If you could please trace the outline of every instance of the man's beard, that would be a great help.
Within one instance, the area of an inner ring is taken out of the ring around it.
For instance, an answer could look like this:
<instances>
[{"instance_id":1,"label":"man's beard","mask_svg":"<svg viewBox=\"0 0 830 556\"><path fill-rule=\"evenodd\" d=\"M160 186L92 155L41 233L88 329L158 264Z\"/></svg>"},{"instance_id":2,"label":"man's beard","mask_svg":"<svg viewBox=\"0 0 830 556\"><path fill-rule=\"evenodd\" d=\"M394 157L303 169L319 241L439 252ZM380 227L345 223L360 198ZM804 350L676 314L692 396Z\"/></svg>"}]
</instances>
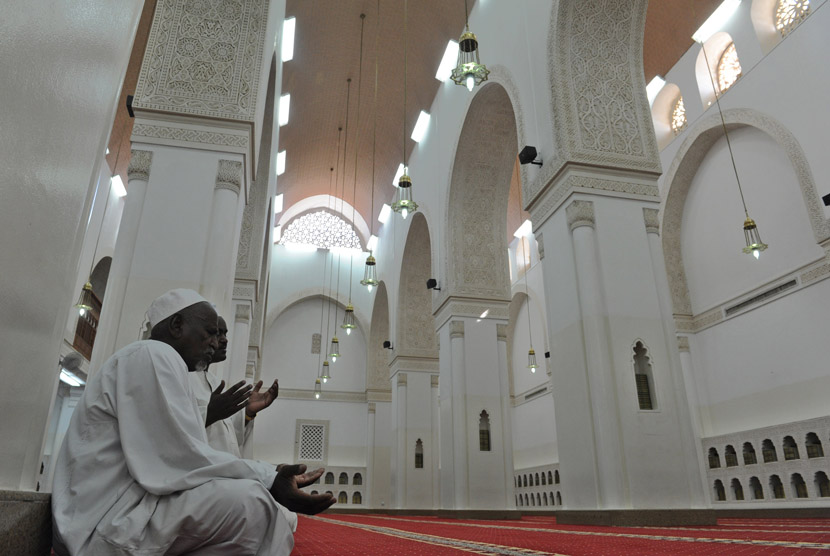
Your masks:
<instances>
[{"instance_id":1,"label":"man's beard","mask_svg":"<svg viewBox=\"0 0 830 556\"><path fill-rule=\"evenodd\" d=\"M196 363L194 370L196 372L202 372L206 371L210 363L203 360L201 360Z\"/></svg>"}]
</instances>

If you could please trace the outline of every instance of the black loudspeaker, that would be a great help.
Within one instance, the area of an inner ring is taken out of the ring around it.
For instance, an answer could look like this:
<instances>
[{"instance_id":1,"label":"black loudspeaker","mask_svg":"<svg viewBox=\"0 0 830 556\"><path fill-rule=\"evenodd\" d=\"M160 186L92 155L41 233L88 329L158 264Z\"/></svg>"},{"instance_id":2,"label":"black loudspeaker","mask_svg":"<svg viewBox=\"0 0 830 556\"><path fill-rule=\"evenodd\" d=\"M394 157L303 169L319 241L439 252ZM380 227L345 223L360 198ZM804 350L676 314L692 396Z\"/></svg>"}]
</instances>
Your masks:
<instances>
[{"instance_id":1,"label":"black loudspeaker","mask_svg":"<svg viewBox=\"0 0 830 556\"><path fill-rule=\"evenodd\" d=\"M438 286L437 280L433 278L429 278L426 283L427 289L434 289L440 292L440 288Z\"/></svg>"},{"instance_id":2,"label":"black loudspeaker","mask_svg":"<svg viewBox=\"0 0 830 556\"><path fill-rule=\"evenodd\" d=\"M528 145L524 147L518 155L520 163L521 165L529 164L533 164L537 165L542 166L542 162L536 160L538 153L536 148Z\"/></svg>"},{"instance_id":3,"label":"black loudspeaker","mask_svg":"<svg viewBox=\"0 0 830 556\"><path fill-rule=\"evenodd\" d=\"M825 206L830 206L830 194L828 194L824 196L823 195L822 199Z\"/></svg>"},{"instance_id":4,"label":"black loudspeaker","mask_svg":"<svg viewBox=\"0 0 830 556\"><path fill-rule=\"evenodd\" d=\"M546 358L550 358L550 353L551 352L547 351L544 353L544 357Z\"/></svg>"},{"instance_id":5,"label":"black loudspeaker","mask_svg":"<svg viewBox=\"0 0 830 556\"><path fill-rule=\"evenodd\" d=\"M132 104L134 97L133 95L127 95L126 102L126 107L130 118L134 118L134 113L133 111Z\"/></svg>"},{"instance_id":6,"label":"black loudspeaker","mask_svg":"<svg viewBox=\"0 0 830 556\"><path fill-rule=\"evenodd\" d=\"M383 348L388 349L392 349L392 346L390 341L389 340L385 340L384 342L383 340Z\"/></svg>"}]
</instances>

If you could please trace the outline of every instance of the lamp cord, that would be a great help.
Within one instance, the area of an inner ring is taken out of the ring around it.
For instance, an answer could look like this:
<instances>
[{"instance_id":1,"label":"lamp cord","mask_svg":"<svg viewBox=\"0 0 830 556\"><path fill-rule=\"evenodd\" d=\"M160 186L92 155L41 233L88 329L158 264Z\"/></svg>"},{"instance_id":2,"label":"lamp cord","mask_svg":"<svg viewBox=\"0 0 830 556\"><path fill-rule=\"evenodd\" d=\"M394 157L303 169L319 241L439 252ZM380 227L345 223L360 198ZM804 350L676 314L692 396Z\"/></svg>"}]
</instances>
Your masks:
<instances>
[{"instance_id":1,"label":"lamp cord","mask_svg":"<svg viewBox=\"0 0 830 556\"><path fill-rule=\"evenodd\" d=\"M521 236L519 240L522 246L523 258L523 262L527 260L527 267L524 274L525 289L527 306L527 312L529 336L530 349L533 350L532 339L532 331L530 313L531 304L530 301L527 275L529 270L530 262L527 251L527 247L529 246L529 240L526 240L525 236ZM521 180L519 170L519 166L514 160L514 165L516 170L517 184L517 192L518 196L517 203L517 211L519 218L520 226L521 224L521 213L522 209L521 204Z\"/></svg>"},{"instance_id":2,"label":"lamp cord","mask_svg":"<svg viewBox=\"0 0 830 556\"><path fill-rule=\"evenodd\" d=\"M404 85L403 92L404 90L403 115L403 150L404 172L407 172L406 134L407 126L407 116L406 112L407 106L407 0L404 0L404 31L403 35L404 57Z\"/></svg>"},{"instance_id":3,"label":"lamp cord","mask_svg":"<svg viewBox=\"0 0 830 556\"><path fill-rule=\"evenodd\" d=\"M358 172L358 157L360 145L359 141L360 135L360 105L362 86L362 68L363 56L364 38L365 14L360 13L361 23L360 48L358 80L357 109L357 129L354 162L354 168L352 226L354 227L356 208L356 188ZM350 258L349 293L349 304L351 304L352 297L353 275L354 258L353 254Z\"/></svg>"},{"instance_id":4,"label":"lamp cord","mask_svg":"<svg viewBox=\"0 0 830 556\"><path fill-rule=\"evenodd\" d=\"M372 163L372 168L371 191L370 195L371 201L370 224L370 240L373 235L374 225L374 201L375 179L376 132L377 126L377 102L378 80L378 59L379 55L378 44L378 40L380 25L380 0L377 0L377 15L375 45L375 76L374 80L373 123ZM370 249L370 254L373 252Z\"/></svg>"}]
</instances>

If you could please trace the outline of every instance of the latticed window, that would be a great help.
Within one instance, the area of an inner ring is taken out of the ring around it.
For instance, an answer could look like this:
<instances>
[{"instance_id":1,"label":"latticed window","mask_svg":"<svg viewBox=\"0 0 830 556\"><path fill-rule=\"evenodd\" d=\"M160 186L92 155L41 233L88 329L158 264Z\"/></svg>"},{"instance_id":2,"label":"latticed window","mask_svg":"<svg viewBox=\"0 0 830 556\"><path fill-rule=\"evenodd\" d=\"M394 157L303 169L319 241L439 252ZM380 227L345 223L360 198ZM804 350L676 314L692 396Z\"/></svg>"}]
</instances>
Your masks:
<instances>
[{"instance_id":1,"label":"latticed window","mask_svg":"<svg viewBox=\"0 0 830 556\"><path fill-rule=\"evenodd\" d=\"M785 498L784 488L779 476L777 475L772 475L770 478L770 486L773 492L774 498L779 499Z\"/></svg>"},{"instance_id":2,"label":"latticed window","mask_svg":"<svg viewBox=\"0 0 830 556\"><path fill-rule=\"evenodd\" d=\"M800 473L794 473L791 480L797 498L808 498L807 486L803 478Z\"/></svg>"},{"instance_id":3,"label":"latticed window","mask_svg":"<svg viewBox=\"0 0 830 556\"><path fill-rule=\"evenodd\" d=\"M727 445L725 449L725 456L726 466L729 467L738 466L738 460L736 452L732 445Z\"/></svg>"},{"instance_id":4,"label":"latticed window","mask_svg":"<svg viewBox=\"0 0 830 556\"><path fill-rule=\"evenodd\" d=\"M423 443L420 438L416 441L415 454L415 468L423 468L424 466L423 447Z\"/></svg>"},{"instance_id":5,"label":"latticed window","mask_svg":"<svg viewBox=\"0 0 830 556\"><path fill-rule=\"evenodd\" d=\"M753 494L753 498L757 500L764 499L763 488L758 477L751 477L750 482L750 488Z\"/></svg>"},{"instance_id":6,"label":"latticed window","mask_svg":"<svg viewBox=\"0 0 830 556\"><path fill-rule=\"evenodd\" d=\"M818 471L815 475L815 483L816 483L818 492L820 497L830 497L830 481L826 473L822 471Z\"/></svg>"},{"instance_id":7,"label":"latticed window","mask_svg":"<svg viewBox=\"0 0 830 556\"><path fill-rule=\"evenodd\" d=\"M798 447L794 440L791 436L785 436L783 443L784 456L785 460L794 460L800 458Z\"/></svg>"},{"instance_id":8,"label":"latticed window","mask_svg":"<svg viewBox=\"0 0 830 556\"><path fill-rule=\"evenodd\" d=\"M362 496L360 492L355 492L354 494L353 492L352 503L355 504L362 504Z\"/></svg>"},{"instance_id":9,"label":"latticed window","mask_svg":"<svg viewBox=\"0 0 830 556\"><path fill-rule=\"evenodd\" d=\"M816 434L811 432L807 434L805 443L806 445L808 458L824 457L823 448L820 440Z\"/></svg>"},{"instance_id":10,"label":"latticed window","mask_svg":"<svg viewBox=\"0 0 830 556\"><path fill-rule=\"evenodd\" d=\"M309 461L319 461L323 460L324 452L324 445L325 425L302 424L300 428L300 436L299 459Z\"/></svg>"},{"instance_id":11,"label":"latticed window","mask_svg":"<svg viewBox=\"0 0 830 556\"><path fill-rule=\"evenodd\" d=\"M718 94L722 94L735 83L742 74L742 69L737 54L734 42L725 49L719 61L717 70Z\"/></svg>"},{"instance_id":12,"label":"latticed window","mask_svg":"<svg viewBox=\"0 0 830 556\"><path fill-rule=\"evenodd\" d=\"M719 455L716 448L709 448L708 455L709 468L713 469L720 468L721 465Z\"/></svg>"},{"instance_id":13,"label":"latticed window","mask_svg":"<svg viewBox=\"0 0 830 556\"><path fill-rule=\"evenodd\" d=\"M776 449L774 445L770 439L764 439L762 446L762 452L764 463L777 462L777 456Z\"/></svg>"},{"instance_id":14,"label":"latticed window","mask_svg":"<svg viewBox=\"0 0 830 556\"><path fill-rule=\"evenodd\" d=\"M687 125L687 117L684 102L682 96L679 96L672 109L670 122L671 128L675 135L677 135L685 129Z\"/></svg>"},{"instance_id":15,"label":"latticed window","mask_svg":"<svg viewBox=\"0 0 830 556\"><path fill-rule=\"evenodd\" d=\"M785 36L793 30L808 16L810 8L810 4L809 0L779 0L776 5L774 19L776 29L780 32L782 36Z\"/></svg>"},{"instance_id":16,"label":"latticed window","mask_svg":"<svg viewBox=\"0 0 830 556\"><path fill-rule=\"evenodd\" d=\"M480 415L479 428L480 451L491 451L490 425L489 416L487 412L483 410Z\"/></svg>"},{"instance_id":17,"label":"latticed window","mask_svg":"<svg viewBox=\"0 0 830 556\"><path fill-rule=\"evenodd\" d=\"M726 499L725 489L721 480L715 480L714 487L717 501L725 501Z\"/></svg>"},{"instance_id":18,"label":"latticed window","mask_svg":"<svg viewBox=\"0 0 830 556\"><path fill-rule=\"evenodd\" d=\"M742 501L744 500L744 495L742 486L738 478L734 478L731 485L735 500Z\"/></svg>"},{"instance_id":19,"label":"latticed window","mask_svg":"<svg viewBox=\"0 0 830 556\"><path fill-rule=\"evenodd\" d=\"M361 249L360 241L352 225L340 218L324 210L306 214L292 221L283 232L279 244L294 244L311 245L321 248L328 249L334 247Z\"/></svg>"},{"instance_id":20,"label":"latticed window","mask_svg":"<svg viewBox=\"0 0 830 556\"><path fill-rule=\"evenodd\" d=\"M325 484L334 484L334 475L332 472L328 472L325 476Z\"/></svg>"},{"instance_id":21,"label":"latticed window","mask_svg":"<svg viewBox=\"0 0 830 556\"><path fill-rule=\"evenodd\" d=\"M343 485L348 485L348 477L347 473L343 472L342 471L339 475L338 480L338 484Z\"/></svg>"},{"instance_id":22,"label":"latticed window","mask_svg":"<svg viewBox=\"0 0 830 556\"><path fill-rule=\"evenodd\" d=\"M338 503L341 504L347 504L348 502L348 495L345 491L341 491L338 496Z\"/></svg>"},{"instance_id":23,"label":"latticed window","mask_svg":"<svg viewBox=\"0 0 830 556\"><path fill-rule=\"evenodd\" d=\"M355 485L362 485L362 476L360 473L356 473L353 478L353 480L352 484Z\"/></svg>"},{"instance_id":24,"label":"latticed window","mask_svg":"<svg viewBox=\"0 0 830 556\"><path fill-rule=\"evenodd\" d=\"M652 383L651 364L649 358L647 349L642 342L637 341L634 348L634 357L635 377L639 409L644 410L654 410L654 401L652 391Z\"/></svg>"},{"instance_id":25,"label":"latticed window","mask_svg":"<svg viewBox=\"0 0 830 556\"><path fill-rule=\"evenodd\" d=\"M756 464L757 462L756 452L755 452L754 448L750 442L746 442L743 446L743 457L745 465Z\"/></svg>"}]
</instances>

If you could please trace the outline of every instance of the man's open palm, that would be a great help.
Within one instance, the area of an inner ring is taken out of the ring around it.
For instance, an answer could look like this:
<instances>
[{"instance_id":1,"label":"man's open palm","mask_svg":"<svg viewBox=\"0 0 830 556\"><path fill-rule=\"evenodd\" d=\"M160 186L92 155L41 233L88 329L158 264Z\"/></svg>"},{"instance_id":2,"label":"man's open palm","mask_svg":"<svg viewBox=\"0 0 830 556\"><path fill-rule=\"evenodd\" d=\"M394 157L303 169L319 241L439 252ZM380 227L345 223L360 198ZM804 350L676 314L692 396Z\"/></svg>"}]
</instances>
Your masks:
<instances>
[{"instance_id":1,"label":"man's open palm","mask_svg":"<svg viewBox=\"0 0 830 556\"><path fill-rule=\"evenodd\" d=\"M262 379L256 384L251 393L246 409L246 413L252 417L261 410L269 407L278 396L279 389L278 384L278 380L275 379L272 385L265 392L259 392L263 384Z\"/></svg>"}]
</instances>

